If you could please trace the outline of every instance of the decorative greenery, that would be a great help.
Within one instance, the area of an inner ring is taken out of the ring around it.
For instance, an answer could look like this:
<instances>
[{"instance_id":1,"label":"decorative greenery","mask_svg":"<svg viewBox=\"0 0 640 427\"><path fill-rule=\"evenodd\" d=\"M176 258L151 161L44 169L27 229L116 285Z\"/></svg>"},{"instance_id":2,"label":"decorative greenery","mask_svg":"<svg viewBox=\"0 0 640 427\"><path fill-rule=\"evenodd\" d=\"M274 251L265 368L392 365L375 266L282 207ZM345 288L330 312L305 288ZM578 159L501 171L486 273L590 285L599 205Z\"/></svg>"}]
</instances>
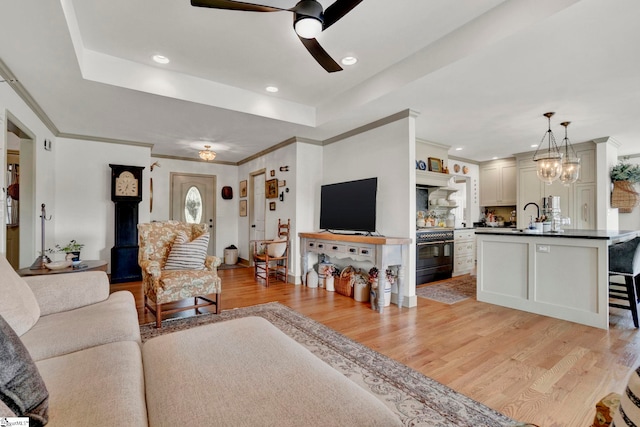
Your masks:
<instances>
[{"instance_id":1,"label":"decorative greenery","mask_svg":"<svg viewBox=\"0 0 640 427\"><path fill-rule=\"evenodd\" d=\"M611 169L610 176L612 181L629 181L633 183L637 183L640 182L640 165L635 165L623 162L616 165Z\"/></svg>"},{"instance_id":2,"label":"decorative greenery","mask_svg":"<svg viewBox=\"0 0 640 427\"><path fill-rule=\"evenodd\" d=\"M84 244L79 243L75 240L71 240L70 242L63 246L56 244L53 249L47 249L46 252L53 253L63 253L80 252L84 245Z\"/></svg>"}]
</instances>

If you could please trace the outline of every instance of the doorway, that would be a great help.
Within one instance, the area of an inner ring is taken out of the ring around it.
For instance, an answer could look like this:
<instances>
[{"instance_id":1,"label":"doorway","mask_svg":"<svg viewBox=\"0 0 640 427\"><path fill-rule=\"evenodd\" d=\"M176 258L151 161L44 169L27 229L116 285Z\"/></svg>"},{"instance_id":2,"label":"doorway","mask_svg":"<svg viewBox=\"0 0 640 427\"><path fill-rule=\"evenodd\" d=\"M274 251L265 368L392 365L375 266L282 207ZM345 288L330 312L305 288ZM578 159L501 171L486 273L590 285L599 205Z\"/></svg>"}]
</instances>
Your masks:
<instances>
[{"instance_id":1,"label":"doorway","mask_svg":"<svg viewBox=\"0 0 640 427\"><path fill-rule=\"evenodd\" d=\"M265 240L265 224L266 206L265 189L266 171L264 169L250 174L250 190L249 222L250 226L249 235L249 249L252 254L253 252L251 241L260 240ZM253 256L250 257L250 265L253 266Z\"/></svg>"},{"instance_id":2,"label":"doorway","mask_svg":"<svg viewBox=\"0 0 640 427\"><path fill-rule=\"evenodd\" d=\"M170 173L171 184L170 201L170 217L174 220L189 223L202 223L207 224L210 237L208 251L208 255L215 255L215 246L216 190L217 180L215 175L206 175L175 173Z\"/></svg>"},{"instance_id":3,"label":"doorway","mask_svg":"<svg viewBox=\"0 0 640 427\"><path fill-rule=\"evenodd\" d=\"M1 234L7 259L14 269L18 269L30 265L33 260L35 249L35 232L34 195L34 153L33 138L27 129L8 113L6 131L6 147L4 167L4 182L3 187L7 188L6 196L3 201L4 206L0 209L0 216L4 221L4 226Z\"/></svg>"}]
</instances>

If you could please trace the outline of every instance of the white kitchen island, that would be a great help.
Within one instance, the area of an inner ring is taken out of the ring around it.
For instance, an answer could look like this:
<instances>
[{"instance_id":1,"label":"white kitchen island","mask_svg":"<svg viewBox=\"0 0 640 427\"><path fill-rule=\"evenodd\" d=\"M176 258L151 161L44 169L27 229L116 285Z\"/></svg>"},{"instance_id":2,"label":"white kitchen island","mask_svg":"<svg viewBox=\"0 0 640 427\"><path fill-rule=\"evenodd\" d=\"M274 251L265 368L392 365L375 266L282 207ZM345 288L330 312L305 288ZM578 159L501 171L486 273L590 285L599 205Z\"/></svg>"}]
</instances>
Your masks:
<instances>
[{"instance_id":1,"label":"white kitchen island","mask_svg":"<svg viewBox=\"0 0 640 427\"><path fill-rule=\"evenodd\" d=\"M637 231L567 230L561 233L529 233L496 228L476 230L477 244L477 300L604 329L609 327L608 282L608 246L636 237Z\"/></svg>"}]
</instances>

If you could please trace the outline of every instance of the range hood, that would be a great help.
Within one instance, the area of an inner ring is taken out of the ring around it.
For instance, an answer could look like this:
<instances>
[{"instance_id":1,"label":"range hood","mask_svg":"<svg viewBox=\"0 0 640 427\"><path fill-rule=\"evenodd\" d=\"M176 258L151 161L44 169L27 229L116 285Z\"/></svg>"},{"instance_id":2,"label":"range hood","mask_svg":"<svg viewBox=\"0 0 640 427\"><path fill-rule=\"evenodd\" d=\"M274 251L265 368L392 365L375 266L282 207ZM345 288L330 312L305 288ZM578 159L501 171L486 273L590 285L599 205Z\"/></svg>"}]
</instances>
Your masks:
<instances>
[{"instance_id":1,"label":"range hood","mask_svg":"<svg viewBox=\"0 0 640 427\"><path fill-rule=\"evenodd\" d=\"M448 187L452 176L448 174L426 171L422 171L418 170L416 173L416 186L433 187Z\"/></svg>"}]
</instances>

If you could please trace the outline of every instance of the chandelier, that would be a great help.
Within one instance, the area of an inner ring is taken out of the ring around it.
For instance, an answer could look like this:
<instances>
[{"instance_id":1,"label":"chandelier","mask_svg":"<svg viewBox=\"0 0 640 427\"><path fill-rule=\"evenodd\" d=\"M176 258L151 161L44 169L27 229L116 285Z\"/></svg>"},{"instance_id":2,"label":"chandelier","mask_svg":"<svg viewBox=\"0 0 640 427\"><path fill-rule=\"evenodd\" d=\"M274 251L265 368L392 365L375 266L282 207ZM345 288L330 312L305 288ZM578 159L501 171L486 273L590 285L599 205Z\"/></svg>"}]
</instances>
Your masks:
<instances>
[{"instance_id":1,"label":"chandelier","mask_svg":"<svg viewBox=\"0 0 640 427\"><path fill-rule=\"evenodd\" d=\"M562 170L562 154L559 150L554 136L551 130L550 123L550 118L556 113L548 112L543 115L548 118L548 129L543 136L541 141L536 150L533 157L533 161L537 163L537 175L539 179L549 185L560 177ZM542 148L546 137L547 139L547 149Z\"/></svg>"},{"instance_id":2,"label":"chandelier","mask_svg":"<svg viewBox=\"0 0 640 427\"><path fill-rule=\"evenodd\" d=\"M199 157L204 160L207 161L211 161L215 159L216 155L216 153L210 150L211 145L204 145L205 149L200 151L199 152Z\"/></svg>"},{"instance_id":3,"label":"chandelier","mask_svg":"<svg viewBox=\"0 0 640 427\"><path fill-rule=\"evenodd\" d=\"M570 122L562 122L561 124L565 129L565 135L561 148L564 147L564 156L562 162L562 172L559 179L566 187L578 180L580 171L580 159L576 154L574 149L567 136L567 128Z\"/></svg>"}]
</instances>

